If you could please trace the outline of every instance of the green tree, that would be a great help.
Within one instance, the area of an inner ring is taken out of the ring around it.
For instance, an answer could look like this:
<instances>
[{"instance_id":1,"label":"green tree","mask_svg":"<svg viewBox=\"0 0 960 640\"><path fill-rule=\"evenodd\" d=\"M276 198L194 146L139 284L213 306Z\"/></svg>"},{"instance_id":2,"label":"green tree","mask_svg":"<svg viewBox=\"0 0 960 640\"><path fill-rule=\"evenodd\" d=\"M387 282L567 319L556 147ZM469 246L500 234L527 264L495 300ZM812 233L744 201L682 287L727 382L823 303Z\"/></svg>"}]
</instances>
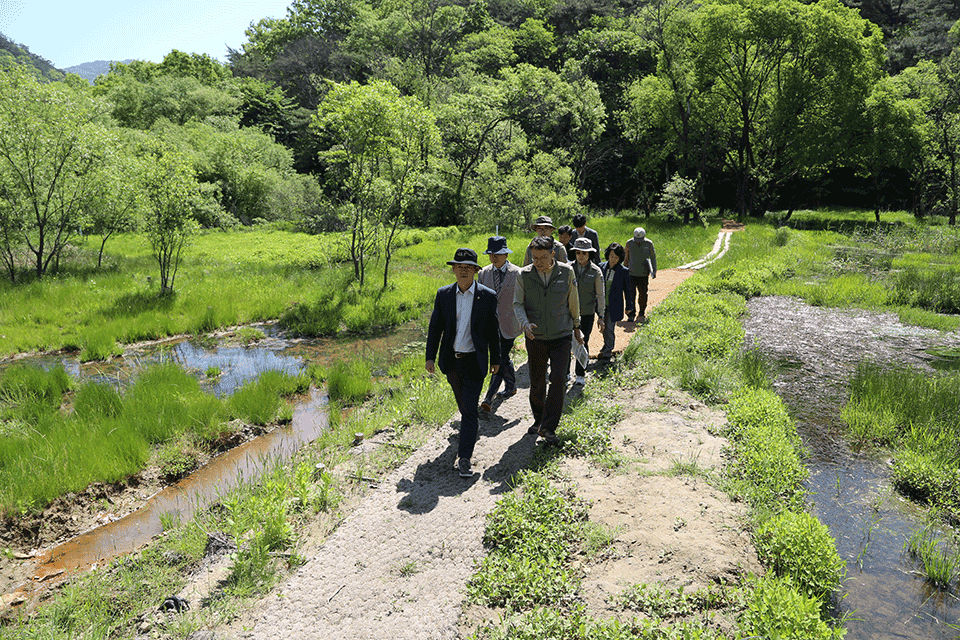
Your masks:
<instances>
[{"instance_id":1,"label":"green tree","mask_svg":"<svg viewBox=\"0 0 960 640\"><path fill-rule=\"evenodd\" d=\"M503 83L480 77L468 79L459 90L452 91L448 100L436 107L437 119L441 132L445 157L452 167L454 215L458 224L464 217L465 194L476 175L478 166L498 147L500 142L511 134L508 122L509 116L505 109L506 95Z\"/></svg>"},{"instance_id":2,"label":"green tree","mask_svg":"<svg viewBox=\"0 0 960 640\"><path fill-rule=\"evenodd\" d=\"M118 144L106 153L100 168L91 178L96 183L86 204L87 211L85 217L87 230L101 237L97 266L101 267L106 243L116 234L135 230L139 225L143 213L144 201L140 180L141 162L131 152Z\"/></svg>"},{"instance_id":3,"label":"green tree","mask_svg":"<svg viewBox=\"0 0 960 640\"><path fill-rule=\"evenodd\" d=\"M694 57L700 90L716 97L719 110L712 115L721 137L732 141L726 153L727 165L735 175L737 188L736 208L739 214L762 215L766 205L765 190L785 173L826 169L850 146L845 127L850 117L862 112L862 105L879 73L882 51L879 31L836 0L820 0L812 5L793 0L770 3L763 0L713 0L694 13Z\"/></svg>"},{"instance_id":4,"label":"green tree","mask_svg":"<svg viewBox=\"0 0 960 640\"><path fill-rule=\"evenodd\" d=\"M402 97L395 87L383 81L375 81L367 85L357 83L333 85L318 109L313 125L333 142L320 156L331 169L333 181L340 185L351 214L351 254L356 278L363 286L367 260L379 243L387 256L392 251L391 243L417 175L427 163L422 151L438 136L433 115L417 98L410 96ZM385 287L389 261L385 260Z\"/></svg>"},{"instance_id":5,"label":"green tree","mask_svg":"<svg viewBox=\"0 0 960 640\"><path fill-rule=\"evenodd\" d=\"M466 26L467 12L462 6L441 0L383 0L376 9L381 18L376 28L380 48L386 55L382 63L381 77L387 78L404 92L418 96L427 107L432 107L437 89L442 80L453 76L453 64Z\"/></svg>"},{"instance_id":6,"label":"green tree","mask_svg":"<svg viewBox=\"0 0 960 640\"><path fill-rule=\"evenodd\" d=\"M928 125L930 146L940 180L949 196L949 224L955 224L960 206L960 138L960 56L956 51L939 64L925 61L914 67L904 70L897 79L909 88L911 97L917 98L922 104Z\"/></svg>"},{"instance_id":7,"label":"green tree","mask_svg":"<svg viewBox=\"0 0 960 640\"><path fill-rule=\"evenodd\" d=\"M171 150L160 149L145 157L141 177L146 206L144 228L160 270L161 295L173 294L175 280L184 249L199 226L194 218L192 209L197 201L199 187L189 163L181 154Z\"/></svg>"},{"instance_id":8,"label":"green tree","mask_svg":"<svg viewBox=\"0 0 960 640\"><path fill-rule=\"evenodd\" d=\"M86 205L94 190L95 181L90 179L100 165L106 134L98 122L102 116L95 103L83 94L77 94L61 83L44 85L17 68L0 73L0 228L4 245L0 250L11 279L16 279L17 257L24 246L30 256L36 277L40 279L59 258L61 252L82 224Z\"/></svg>"},{"instance_id":9,"label":"green tree","mask_svg":"<svg viewBox=\"0 0 960 640\"><path fill-rule=\"evenodd\" d=\"M925 145L925 119L922 105L918 99L906 97L901 84L886 78L877 83L865 104L864 131L862 141L861 161L857 163L860 174L869 179L873 187L875 220L880 223L880 212L889 174L895 170L910 175L920 161Z\"/></svg>"}]
</instances>

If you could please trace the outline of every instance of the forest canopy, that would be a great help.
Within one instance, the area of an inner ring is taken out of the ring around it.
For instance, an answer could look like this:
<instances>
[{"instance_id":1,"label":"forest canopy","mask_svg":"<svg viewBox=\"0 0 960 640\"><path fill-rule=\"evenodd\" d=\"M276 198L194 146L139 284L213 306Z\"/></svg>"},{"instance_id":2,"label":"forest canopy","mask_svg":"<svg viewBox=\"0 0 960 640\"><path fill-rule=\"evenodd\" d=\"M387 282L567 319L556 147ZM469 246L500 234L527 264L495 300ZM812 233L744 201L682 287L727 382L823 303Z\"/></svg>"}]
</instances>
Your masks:
<instances>
[{"instance_id":1,"label":"forest canopy","mask_svg":"<svg viewBox=\"0 0 960 640\"><path fill-rule=\"evenodd\" d=\"M171 51L162 62L117 62L91 86L70 73L62 80L21 63L25 48L4 40L0 60L11 83L37 104L0 112L0 127L10 136L32 136L41 152L27 159L8 146L0 156L0 182L7 197L0 214L3 256L32 252L39 276L76 229L106 233L143 227L149 209L148 168L173 152L191 193L179 213L205 228L270 223L312 231L365 230L354 257L357 268L368 255L389 254L389 239L399 226L470 225L493 229L522 227L543 213L564 220L587 208L676 216L670 207L657 206L667 185L682 186L699 209L716 208L743 217L827 204L889 209L908 209L918 216L944 215L955 223L960 193L960 60L957 4L940 0L816 0L704 0L293 0L284 16L251 23L241 48L228 51L226 65L206 55ZM45 119L53 117L42 103L53 91L71 115L64 121L78 168L70 195L48 212L65 231L51 237L23 201L23 175L58 156Z\"/></svg>"}]
</instances>

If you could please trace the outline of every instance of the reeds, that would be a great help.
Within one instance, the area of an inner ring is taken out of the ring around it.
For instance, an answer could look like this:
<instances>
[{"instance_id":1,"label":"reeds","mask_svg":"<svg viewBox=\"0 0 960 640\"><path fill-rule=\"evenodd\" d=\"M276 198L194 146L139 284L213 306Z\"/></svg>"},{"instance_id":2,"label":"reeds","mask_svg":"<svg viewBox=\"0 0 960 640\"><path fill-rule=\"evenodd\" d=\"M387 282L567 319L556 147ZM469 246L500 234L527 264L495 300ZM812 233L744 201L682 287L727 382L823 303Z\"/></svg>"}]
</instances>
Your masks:
<instances>
[{"instance_id":1,"label":"reeds","mask_svg":"<svg viewBox=\"0 0 960 640\"><path fill-rule=\"evenodd\" d=\"M960 572L960 554L953 543L948 539L940 535L933 527L929 525L921 529L915 530L904 544L904 552L919 562L922 574L934 587L948 590Z\"/></svg>"}]
</instances>

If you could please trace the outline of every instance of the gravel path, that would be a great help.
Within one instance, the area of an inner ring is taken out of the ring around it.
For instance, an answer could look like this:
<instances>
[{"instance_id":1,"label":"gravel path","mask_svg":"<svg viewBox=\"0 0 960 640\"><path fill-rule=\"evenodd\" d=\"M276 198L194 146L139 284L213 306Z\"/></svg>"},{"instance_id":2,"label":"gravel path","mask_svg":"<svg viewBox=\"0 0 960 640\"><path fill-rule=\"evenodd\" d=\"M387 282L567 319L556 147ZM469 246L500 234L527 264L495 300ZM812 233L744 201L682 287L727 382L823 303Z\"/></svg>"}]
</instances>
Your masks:
<instances>
[{"instance_id":1,"label":"gravel path","mask_svg":"<svg viewBox=\"0 0 960 640\"><path fill-rule=\"evenodd\" d=\"M486 515L510 488L510 478L527 465L537 444L534 436L525 434L532 421L527 391L529 384L526 364L518 369L519 394L505 401L497 400L491 415L481 415L480 434L473 459L475 473L471 479L460 478L454 469L459 414L377 486L296 574L258 606L216 636L248 640L325 639L349 640L452 639L458 636L457 626L467 583L485 553L482 541ZM663 269L651 284L649 304L652 308L695 271ZM616 352L622 351L639 327L632 323L618 323ZM598 353L602 340L595 330L590 353ZM568 399L581 391L575 386L568 390Z\"/></svg>"}]
</instances>

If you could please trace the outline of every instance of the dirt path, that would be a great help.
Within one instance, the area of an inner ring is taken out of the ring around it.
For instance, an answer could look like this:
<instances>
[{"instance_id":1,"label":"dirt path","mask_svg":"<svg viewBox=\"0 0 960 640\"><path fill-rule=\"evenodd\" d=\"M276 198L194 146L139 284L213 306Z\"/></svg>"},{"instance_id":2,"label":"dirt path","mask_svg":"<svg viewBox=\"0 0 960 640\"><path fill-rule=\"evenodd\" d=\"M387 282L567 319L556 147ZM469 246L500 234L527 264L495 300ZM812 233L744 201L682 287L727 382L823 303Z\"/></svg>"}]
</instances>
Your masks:
<instances>
[{"instance_id":1,"label":"dirt path","mask_svg":"<svg viewBox=\"0 0 960 640\"><path fill-rule=\"evenodd\" d=\"M660 269L656 279L650 280L648 292L648 314L659 304L674 290L687 279L695 274L695 269ZM615 334L615 342L614 353L621 353L633 337L640 326L637 322L622 321L617 323ZM589 353L593 356L601 351L603 344L603 335L595 326L589 339Z\"/></svg>"},{"instance_id":2,"label":"dirt path","mask_svg":"<svg viewBox=\"0 0 960 640\"><path fill-rule=\"evenodd\" d=\"M522 393L494 405L494 412L481 418L480 437L473 460L476 474L467 481L454 472L458 415L385 479L371 493L288 581L229 626L215 631L214 637L247 639L336 638L340 640L460 638L471 634L479 623L496 620L500 614L465 604L465 586L485 552L482 541L486 515L510 488L510 477L528 465L537 442L525 433L532 420L526 391L530 387L525 364L517 372ZM594 615L615 615L607 599L629 584L652 582L691 589L729 581L760 568L745 530L743 509L700 478L720 466L725 441L710 434L711 428L724 423L724 415L655 381L602 401L623 405L626 417L613 427L613 443L628 460L626 473L606 473L579 459L563 460L564 472L579 494L591 501L590 518L615 532L614 552L585 564L582 598ZM653 283L650 305L654 307L694 271L665 269ZM619 351L641 327L623 322L617 329ZM676 475L676 465L693 465L700 474ZM582 391L577 387L570 388L568 400Z\"/></svg>"}]
</instances>

